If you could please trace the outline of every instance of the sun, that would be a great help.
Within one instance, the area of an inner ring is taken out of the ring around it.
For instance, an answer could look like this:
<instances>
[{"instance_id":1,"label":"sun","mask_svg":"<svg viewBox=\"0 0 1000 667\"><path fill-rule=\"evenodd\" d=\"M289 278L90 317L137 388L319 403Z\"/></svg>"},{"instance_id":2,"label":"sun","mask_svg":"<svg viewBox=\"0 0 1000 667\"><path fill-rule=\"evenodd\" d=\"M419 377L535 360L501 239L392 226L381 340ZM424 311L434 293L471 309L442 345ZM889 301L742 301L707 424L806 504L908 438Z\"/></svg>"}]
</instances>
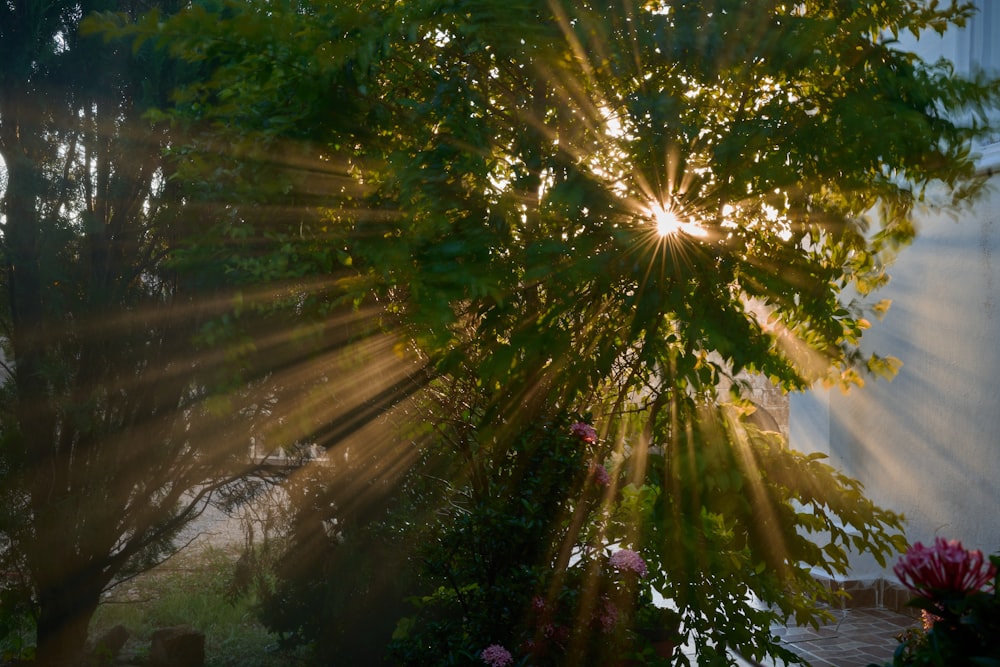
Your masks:
<instances>
[{"instance_id":1,"label":"sun","mask_svg":"<svg viewBox=\"0 0 1000 667\"><path fill-rule=\"evenodd\" d=\"M682 228L682 224L674 212L663 208L659 206L655 206L652 210L652 214L656 227L657 234L661 237L665 237L677 234Z\"/></svg>"},{"instance_id":2,"label":"sun","mask_svg":"<svg viewBox=\"0 0 1000 667\"><path fill-rule=\"evenodd\" d=\"M693 237L704 237L708 235L708 231L700 224L693 219L683 220L673 209L664 207L659 204L654 204L647 209L647 214L654 224L657 235L662 239L683 235Z\"/></svg>"}]
</instances>

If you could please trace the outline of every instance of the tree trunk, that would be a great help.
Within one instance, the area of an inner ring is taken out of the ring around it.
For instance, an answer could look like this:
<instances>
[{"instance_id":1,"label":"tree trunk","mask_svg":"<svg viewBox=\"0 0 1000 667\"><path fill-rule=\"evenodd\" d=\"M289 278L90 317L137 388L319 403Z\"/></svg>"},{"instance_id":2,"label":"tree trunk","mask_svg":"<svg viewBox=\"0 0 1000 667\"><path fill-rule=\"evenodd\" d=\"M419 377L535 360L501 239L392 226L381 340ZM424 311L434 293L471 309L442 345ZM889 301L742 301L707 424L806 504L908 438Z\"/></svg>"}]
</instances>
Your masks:
<instances>
[{"instance_id":1,"label":"tree trunk","mask_svg":"<svg viewBox=\"0 0 1000 667\"><path fill-rule=\"evenodd\" d=\"M99 602L100 592L85 584L81 586L61 587L52 586L40 592L38 600L39 614L37 621L37 643L36 664L40 667L74 667L79 664L87 641L89 624Z\"/></svg>"}]
</instances>

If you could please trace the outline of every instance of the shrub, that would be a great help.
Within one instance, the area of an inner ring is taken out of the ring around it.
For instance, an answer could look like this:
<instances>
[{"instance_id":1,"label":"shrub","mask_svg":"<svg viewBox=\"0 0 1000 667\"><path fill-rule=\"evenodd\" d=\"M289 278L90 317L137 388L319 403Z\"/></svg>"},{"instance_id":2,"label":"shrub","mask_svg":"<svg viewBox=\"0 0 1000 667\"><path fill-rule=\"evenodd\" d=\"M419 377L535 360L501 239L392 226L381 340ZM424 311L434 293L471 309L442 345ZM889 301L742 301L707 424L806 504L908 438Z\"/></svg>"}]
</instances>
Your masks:
<instances>
[{"instance_id":1,"label":"shrub","mask_svg":"<svg viewBox=\"0 0 1000 667\"><path fill-rule=\"evenodd\" d=\"M918 542L902 557L894 569L901 582L915 594L909 604L921 610L924 620L924 631L913 630L903 635L892 662L893 667L983 667L1000 664L1000 598L997 593L1000 586L1000 556L994 555L986 559L979 550L965 550L960 541L937 538L933 546L925 546Z\"/></svg>"}]
</instances>

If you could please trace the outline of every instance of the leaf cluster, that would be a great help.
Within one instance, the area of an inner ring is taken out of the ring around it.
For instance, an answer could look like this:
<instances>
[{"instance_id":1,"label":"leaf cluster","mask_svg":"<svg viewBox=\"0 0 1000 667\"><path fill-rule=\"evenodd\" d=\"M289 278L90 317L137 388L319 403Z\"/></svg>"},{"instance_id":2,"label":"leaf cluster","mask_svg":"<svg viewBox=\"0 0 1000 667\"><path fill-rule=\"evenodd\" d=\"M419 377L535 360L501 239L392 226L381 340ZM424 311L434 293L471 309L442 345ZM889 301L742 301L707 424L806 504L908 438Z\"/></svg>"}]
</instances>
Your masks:
<instances>
[{"instance_id":1,"label":"leaf cluster","mask_svg":"<svg viewBox=\"0 0 1000 667\"><path fill-rule=\"evenodd\" d=\"M129 33L204 69L203 80L178 91L172 118L206 132L187 155L209 184L229 183L243 196L300 209L289 219L256 220L244 210L237 224L288 239L293 224L339 252L357 274L347 285L363 300L378 294L404 311L412 337L448 372L470 337L496 342L496 355L480 370L488 381L531 383L541 374L561 373L561 391L581 393L624 363L621 350L636 353L636 375L673 363L694 383L706 352L718 352L728 369L754 369L791 388L822 378L854 384L872 371L892 373L892 364L862 355L858 342L870 304L844 296L849 285L863 296L886 281L885 265L914 232L910 216L932 185L944 184L958 202L979 190L968 142L989 129L965 111L980 112L998 99L996 82L958 77L946 63L927 63L895 46L888 35L937 29L966 20L969 7L897 1L872 3L809 2L793 7L778 3L674 3L668 8L525 2L413 3L393 6L339 2L199 3L167 22L152 14ZM692 220L704 234L658 238L651 228L658 208ZM310 183L301 163L327 163L339 178ZM323 269L300 256L275 272ZM323 222L301 220L319 204Z\"/></svg>"},{"instance_id":2,"label":"leaf cluster","mask_svg":"<svg viewBox=\"0 0 1000 667\"><path fill-rule=\"evenodd\" d=\"M864 497L861 485L824 463L821 455L806 455L790 450L779 434L760 430L735 407L698 402L675 406L670 418L652 426L650 446L637 443L622 452L623 488L603 534L632 546L648 560L652 589L678 606L684 618L686 635L698 648L699 661L713 656L725 665L727 649L758 660L766 656L794 657L774 640L768 629L775 623L819 623L823 618L816 601L835 602L835 596L814 577L820 570L834 577L849 572L849 552L869 552L880 562L905 546L901 516L877 507ZM751 597L765 604L755 607L746 602Z\"/></svg>"}]
</instances>

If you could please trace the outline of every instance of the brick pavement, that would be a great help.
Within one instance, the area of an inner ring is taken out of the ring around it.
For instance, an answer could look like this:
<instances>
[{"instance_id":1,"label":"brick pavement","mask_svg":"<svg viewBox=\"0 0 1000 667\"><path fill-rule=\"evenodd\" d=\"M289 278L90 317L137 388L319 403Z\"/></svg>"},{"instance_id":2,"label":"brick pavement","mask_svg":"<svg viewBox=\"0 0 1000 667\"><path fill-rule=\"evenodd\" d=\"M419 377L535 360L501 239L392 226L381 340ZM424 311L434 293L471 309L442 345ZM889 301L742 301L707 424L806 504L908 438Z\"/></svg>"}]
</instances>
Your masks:
<instances>
[{"instance_id":1,"label":"brick pavement","mask_svg":"<svg viewBox=\"0 0 1000 667\"><path fill-rule=\"evenodd\" d=\"M860 607L833 610L834 621L817 629L809 627L778 627L774 632L795 652L810 662L812 667L867 667L871 664L881 665L891 662L892 656L899 643L897 637L906 629L919 626L919 619L883 608Z\"/></svg>"}]
</instances>

